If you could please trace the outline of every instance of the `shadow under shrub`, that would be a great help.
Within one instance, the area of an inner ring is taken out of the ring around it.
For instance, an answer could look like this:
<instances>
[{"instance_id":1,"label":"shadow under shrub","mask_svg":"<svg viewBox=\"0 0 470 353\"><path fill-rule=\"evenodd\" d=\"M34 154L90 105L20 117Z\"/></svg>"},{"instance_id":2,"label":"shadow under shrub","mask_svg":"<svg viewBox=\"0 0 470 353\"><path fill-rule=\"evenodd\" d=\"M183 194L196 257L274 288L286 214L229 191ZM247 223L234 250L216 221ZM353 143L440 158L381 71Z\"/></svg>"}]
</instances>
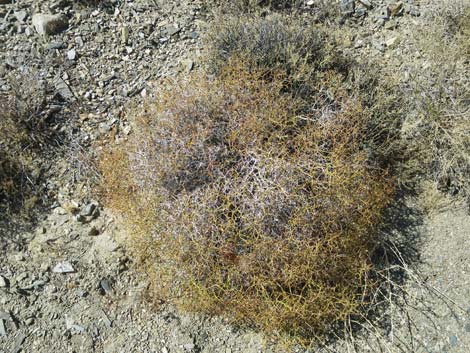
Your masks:
<instances>
[{"instance_id":1,"label":"shadow under shrub","mask_svg":"<svg viewBox=\"0 0 470 353\"><path fill-rule=\"evenodd\" d=\"M316 92L327 86L335 98L334 103L307 112L305 97L291 95L292 77L284 71L250 67L245 61L231 58L215 77L197 73L181 85L169 83L135 118L135 131L128 143L110 150L103 156L101 165L108 204L124 216L131 229L131 247L150 276L153 291L158 298L174 302L187 309L224 315L238 323L254 325L270 332L279 332L299 340L307 340L325 331L335 322L355 313L366 301L368 290L374 286L368 278L371 263L370 258L376 243L374 231L380 222L383 210L392 198L393 184L385 171L373 165L364 149L371 117L368 110L342 87L343 77L335 71L325 73L315 84Z\"/></svg>"}]
</instances>

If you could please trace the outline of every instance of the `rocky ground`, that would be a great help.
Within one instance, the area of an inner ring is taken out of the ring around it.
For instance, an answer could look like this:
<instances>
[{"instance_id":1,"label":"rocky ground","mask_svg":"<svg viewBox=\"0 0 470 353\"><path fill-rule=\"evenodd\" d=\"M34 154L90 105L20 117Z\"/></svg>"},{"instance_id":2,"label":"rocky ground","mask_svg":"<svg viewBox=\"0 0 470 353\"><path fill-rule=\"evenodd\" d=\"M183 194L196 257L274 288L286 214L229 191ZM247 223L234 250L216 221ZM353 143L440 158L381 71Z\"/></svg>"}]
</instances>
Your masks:
<instances>
[{"instance_id":1,"label":"rocky ground","mask_svg":"<svg viewBox=\"0 0 470 353\"><path fill-rule=\"evenodd\" d=\"M185 75L198 68L204 48L202 38L207 24L214 17L200 1L112 0L94 4L68 0L46 1L0 1L0 90L8 91L8 77L33 72L52 87L60 103L58 108L75 116L63 129L69 131L79 149L57 154L48 166L41 166L48 177L50 203L30 230L19 232L3 227L0 233L0 352L222 352L269 352L277 349L267 344L260 333L232 327L221 319L182 314L167 304L154 309L145 299L146 279L135 272L123 246L125 233L109 212L102 208L87 179L90 174L77 172L80 165L77 153L93 154L106 144L117 143L133 132L126 119L126 108L144 101L164 78ZM413 226L396 229L397 237L420 239L412 244L420 249L406 259L408 280L387 312L386 325L378 326L365 324L356 334L317 350L328 352L468 352L470 348L470 271L468 257L470 219L467 209L448 202L446 208L422 216L418 200L412 199L404 212ZM342 12L334 21L350 31L348 54L357 57L367 57L396 68L403 82L411 79L408 72L426 64L416 47L415 33L430 23L432 16L446 5L436 0L409 1L345 0L327 5ZM315 21L321 16L317 1L302 1L301 12ZM52 17L39 14L57 14Z\"/></svg>"}]
</instances>

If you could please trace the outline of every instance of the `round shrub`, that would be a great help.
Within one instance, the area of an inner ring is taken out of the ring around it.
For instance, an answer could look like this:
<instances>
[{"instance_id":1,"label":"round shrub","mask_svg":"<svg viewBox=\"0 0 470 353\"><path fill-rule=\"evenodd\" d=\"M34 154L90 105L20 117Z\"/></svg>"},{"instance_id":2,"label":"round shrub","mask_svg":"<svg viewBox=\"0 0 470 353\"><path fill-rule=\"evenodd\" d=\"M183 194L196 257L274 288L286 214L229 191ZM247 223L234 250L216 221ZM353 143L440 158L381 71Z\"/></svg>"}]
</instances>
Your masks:
<instances>
[{"instance_id":1,"label":"round shrub","mask_svg":"<svg viewBox=\"0 0 470 353\"><path fill-rule=\"evenodd\" d=\"M368 278L376 236L375 231L383 210L391 199L393 186L386 172L369 163L365 145L370 115L360 102L342 89L342 75L331 71L316 82L315 109L305 111L306 99L301 96L294 96L285 88L291 86L292 78L285 72L252 67L243 61L232 59L214 76L196 74L181 84L169 83L161 89L156 98L135 114L135 131L127 143L109 151L103 156L102 165L108 204L120 213L130 227L130 245L151 278L152 292L160 299L170 301L190 310L219 314L235 321L301 339L308 339L326 330L334 323L356 312L363 303L372 284ZM333 105L322 101L322 87L327 87L335 98Z\"/></svg>"}]
</instances>

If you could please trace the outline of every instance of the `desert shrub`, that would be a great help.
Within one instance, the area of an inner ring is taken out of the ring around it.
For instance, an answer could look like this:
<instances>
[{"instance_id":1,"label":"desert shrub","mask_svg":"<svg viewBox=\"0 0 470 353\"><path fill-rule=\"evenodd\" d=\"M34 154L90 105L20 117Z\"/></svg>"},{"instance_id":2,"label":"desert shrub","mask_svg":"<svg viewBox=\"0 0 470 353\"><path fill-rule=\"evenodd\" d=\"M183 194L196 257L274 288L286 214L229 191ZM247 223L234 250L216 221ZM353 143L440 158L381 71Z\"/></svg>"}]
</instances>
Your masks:
<instances>
[{"instance_id":1,"label":"desert shrub","mask_svg":"<svg viewBox=\"0 0 470 353\"><path fill-rule=\"evenodd\" d=\"M265 9L267 8L275 10L279 10L291 8L300 2L296 0L205 0L205 5L211 7L218 6L224 11L239 13L244 13L255 12L261 9Z\"/></svg>"},{"instance_id":2,"label":"desert shrub","mask_svg":"<svg viewBox=\"0 0 470 353\"><path fill-rule=\"evenodd\" d=\"M403 152L400 141L403 100L397 92L396 84L392 77L385 81L380 79L381 75L378 71L366 66L361 67L345 57L338 48L335 38L320 27L293 16L272 15L265 18L249 17L227 17L215 22L207 36L208 51L207 68L210 73L217 74L232 57L243 58L247 66L258 68L267 72L274 70L281 71L289 77L289 82L282 88L287 92L304 103L300 109L307 114L319 114L327 107L334 109L336 104L335 87L328 79L334 76L336 88L340 87L361 102L369 117L367 130L369 135L363 140L364 148L371 156L370 160L384 168L390 167ZM318 82L328 81L329 85L319 85Z\"/></svg>"},{"instance_id":3,"label":"desert shrub","mask_svg":"<svg viewBox=\"0 0 470 353\"><path fill-rule=\"evenodd\" d=\"M302 339L310 338L357 311L366 300L368 291L373 285L368 279L370 256L375 244L375 229L392 194L393 184L385 171L372 164L364 148L371 112L342 87L342 74L332 71L316 81L316 91L328 87L335 98L333 104L324 104L321 109L305 110L305 97L292 95L286 88L292 86L292 78L286 71L252 67L244 61L233 58L216 75L196 74L181 84L170 83L135 116L135 132L127 144L110 150L103 156L101 165L108 205L121 213L131 228L130 245L151 278L153 293L159 298L172 301L187 309L221 314L239 323L251 324L272 332L280 332ZM312 104L323 104L320 93Z\"/></svg>"},{"instance_id":4,"label":"desert shrub","mask_svg":"<svg viewBox=\"0 0 470 353\"><path fill-rule=\"evenodd\" d=\"M406 147L407 159L402 174L414 177L430 179L442 190L470 199L470 117L468 113L469 92L468 73L468 63L470 59L470 48L468 44L468 35L470 31L470 11L468 6L461 8L456 3L456 8L450 7L443 15L433 19L433 34L419 33L420 49L429 62L428 69L415 77L410 96L412 100L409 104L410 113L404 124L403 140Z\"/></svg>"},{"instance_id":5,"label":"desert shrub","mask_svg":"<svg viewBox=\"0 0 470 353\"><path fill-rule=\"evenodd\" d=\"M248 65L271 70L283 70L291 77L292 81L300 85L329 70L344 71L349 65L346 59L338 53L334 46L334 41L318 28L308 23L302 22L298 19L277 15L264 18L250 17L252 18L226 17L215 23L208 35L207 40L210 52L208 62L209 71L217 73L230 57L242 57Z\"/></svg>"},{"instance_id":6,"label":"desert shrub","mask_svg":"<svg viewBox=\"0 0 470 353\"><path fill-rule=\"evenodd\" d=\"M10 217L11 213L27 215L28 211L38 200L38 193L39 187L37 182L40 172L41 156L49 147L58 144L59 132L57 128L56 114L59 107L53 104L52 98L47 86L37 73L26 72L20 75L12 75L7 79L9 90L0 94L0 200L2 217Z\"/></svg>"}]
</instances>

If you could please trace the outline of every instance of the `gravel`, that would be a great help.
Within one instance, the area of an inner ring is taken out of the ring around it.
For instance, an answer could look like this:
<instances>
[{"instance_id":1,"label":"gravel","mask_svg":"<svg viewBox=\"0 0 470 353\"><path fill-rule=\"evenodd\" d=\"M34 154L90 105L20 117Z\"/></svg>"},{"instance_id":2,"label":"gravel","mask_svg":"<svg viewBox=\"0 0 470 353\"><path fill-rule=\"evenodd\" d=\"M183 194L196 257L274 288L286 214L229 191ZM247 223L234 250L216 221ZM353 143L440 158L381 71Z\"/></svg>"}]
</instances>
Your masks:
<instances>
[{"instance_id":1,"label":"gravel","mask_svg":"<svg viewBox=\"0 0 470 353\"><path fill-rule=\"evenodd\" d=\"M145 274L140 274L125 248L125 231L108 211L95 201L92 184L78 174L78 151L75 155L56 154L47 173L47 189L52 200L33 227L0 228L0 302L0 352L159 352L252 353L277 351L261 333L231 326L222 318L182 313L165 302L156 308L149 301ZM72 136L80 151L94 155L101 144L121 143L132 130L126 118L126 106L141 104L164 79L184 76L199 68L204 47L201 38L212 15L205 12L200 1L112 0L97 6L85 6L76 1L41 1L27 0L19 2L0 0L0 90L8 90L7 76L33 69L51 86L61 103L60 110L79 104L78 119L73 124L57 127ZM382 329L379 342L391 352L468 352L470 348L470 272L467 249L470 217L464 210L455 207L420 219L420 227L414 231L422 235L421 263L416 265L422 279L427 277L427 286L418 286L412 281L405 284L408 301L394 307L391 313L395 324L392 330ZM415 29L426 24L427 13L438 8L440 0L394 1L342 0L339 5L343 15L338 21L344 29L353 30L355 34L345 52L352 57L365 58L394 65L405 81L407 65L421 65L421 60L410 40ZM357 333L356 352L380 352L375 336L366 329ZM354 348L348 340L339 340L318 352L349 352ZM317 2L304 1L304 15L315 17Z\"/></svg>"}]
</instances>

